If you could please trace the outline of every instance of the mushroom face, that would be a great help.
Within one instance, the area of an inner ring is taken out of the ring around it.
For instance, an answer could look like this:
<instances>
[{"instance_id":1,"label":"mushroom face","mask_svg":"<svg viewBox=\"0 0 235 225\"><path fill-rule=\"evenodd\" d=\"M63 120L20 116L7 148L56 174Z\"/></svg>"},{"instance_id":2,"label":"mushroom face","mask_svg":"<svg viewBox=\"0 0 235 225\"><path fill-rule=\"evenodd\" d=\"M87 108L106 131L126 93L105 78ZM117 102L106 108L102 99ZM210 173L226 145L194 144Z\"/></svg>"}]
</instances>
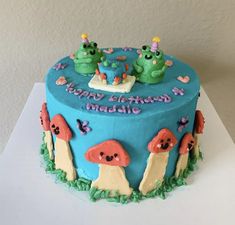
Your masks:
<instances>
[{"instance_id":1,"label":"mushroom face","mask_svg":"<svg viewBox=\"0 0 235 225\"><path fill-rule=\"evenodd\" d=\"M51 121L50 126L52 133L56 135L56 137L61 139L65 141L69 141L72 137L72 133L68 125L62 115L58 114L54 116Z\"/></svg>"},{"instance_id":2,"label":"mushroom face","mask_svg":"<svg viewBox=\"0 0 235 225\"><path fill-rule=\"evenodd\" d=\"M195 144L195 142L194 138L191 133L186 133L183 138L180 146L179 153L181 154L185 154L189 152L191 150L192 150Z\"/></svg>"},{"instance_id":3,"label":"mushroom face","mask_svg":"<svg viewBox=\"0 0 235 225\"><path fill-rule=\"evenodd\" d=\"M200 134L203 133L203 132L205 121L204 117L201 111L199 110L197 110L195 116L195 129L196 133Z\"/></svg>"},{"instance_id":4,"label":"mushroom face","mask_svg":"<svg viewBox=\"0 0 235 225\"><path fill-rule=\"evenodd\" d=\"M85 156L87 160L95 163L104 164L112 166L124 166L124 167L128 165L130 161L129 155L127 153L123 148L120 143L114 140L108 140L92 147L86 152Z\"/></svg>"},{"instance_id":5,"label":"mushroom face","mask_svg":"<svg viewBox=\"0 0 235 225\"><path fill-rule=\"evenodd\" d=\"M50 130L50 122L49 115L47 110L47 106L46 103L43 103L42 106L42 108L40 112L40 116L41 124L44 130L46 131Z\"/></svg>"},{"instance_id":6,"label":"mushroom face","mask_svg":"<svg viewBox=\"0 0 235 225\"><path fill-rule=\"evenodd\" d=\"M150 152L156 153L167 152L171 150L176 145L177 141L176 137L174 135L169 129L165 128L161 130L158 133L152 140L148 145L148 148Z\"/></svg>"}]
</instances>

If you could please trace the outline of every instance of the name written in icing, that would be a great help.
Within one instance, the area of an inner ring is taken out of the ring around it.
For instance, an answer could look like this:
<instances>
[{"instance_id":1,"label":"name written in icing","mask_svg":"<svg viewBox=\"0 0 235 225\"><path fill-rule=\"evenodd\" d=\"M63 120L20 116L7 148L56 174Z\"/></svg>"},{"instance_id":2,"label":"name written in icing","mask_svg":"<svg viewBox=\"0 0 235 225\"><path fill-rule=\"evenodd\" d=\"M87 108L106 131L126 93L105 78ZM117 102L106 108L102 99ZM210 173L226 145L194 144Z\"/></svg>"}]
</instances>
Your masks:
<instances>
[{"instance_id":1,"label":"name written in icing","mask_svg":"<svg viewBox=\"0 0 235 225\"><path fill-rule=\"evenodd\" d=\"M123 114L137 114L141 113L141 109L140 109L137 107L131 107L130 105L124 106L126 105L119 105L107 106L95 104L89 103L86 104L86 109L89 111L94 111L108 113L115 113L115 112Z\"/></svg>"}]
</instances>

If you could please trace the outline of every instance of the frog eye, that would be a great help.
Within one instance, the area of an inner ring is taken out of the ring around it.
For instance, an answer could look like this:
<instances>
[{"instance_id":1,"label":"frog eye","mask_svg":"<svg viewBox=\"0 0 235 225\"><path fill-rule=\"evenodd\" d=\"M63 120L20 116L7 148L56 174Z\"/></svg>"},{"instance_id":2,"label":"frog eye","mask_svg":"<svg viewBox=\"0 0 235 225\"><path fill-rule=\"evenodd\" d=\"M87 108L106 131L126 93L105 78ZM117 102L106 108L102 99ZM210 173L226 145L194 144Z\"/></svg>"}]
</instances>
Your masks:
<instances>
[{"instance_id":1,"label":"frog eye","mask_svg":"<svg viewBox=\"0 0 235 225\"><path fill-rule=\"evenodd\" d=\"M97 47L97 43L94 42L93 45L95 47Z\"/></svg>"},{"instance_id":2,"label":"frog eye","mask_svg":"<svg viewBox=\"0 0 235 225\"><path fill-rule=\"evenodd\" d=\"M160 51L157 50L155 54L157 55L155 56L159 56L160 55Z\"/></svg>"},{"instance_id":3,"label":"frog eye","mask_svg":"<svg viewBox=\"0 0 235 225\"><path fill-rule=\"evenodd\" d=\"M83 48L87 48L87 44L85 43L83 43Z\"/></svg>"},{"instance_id":4,"label":"frog eye","mask_svg":"<svg viewBox=\"0 0 235 225\"><path fill-rule=\"evenodd\" d=\"M143 45L145 46L142 46L142 49L145 50L147 49L147 46Z\"/></svg>"}]
</instances>

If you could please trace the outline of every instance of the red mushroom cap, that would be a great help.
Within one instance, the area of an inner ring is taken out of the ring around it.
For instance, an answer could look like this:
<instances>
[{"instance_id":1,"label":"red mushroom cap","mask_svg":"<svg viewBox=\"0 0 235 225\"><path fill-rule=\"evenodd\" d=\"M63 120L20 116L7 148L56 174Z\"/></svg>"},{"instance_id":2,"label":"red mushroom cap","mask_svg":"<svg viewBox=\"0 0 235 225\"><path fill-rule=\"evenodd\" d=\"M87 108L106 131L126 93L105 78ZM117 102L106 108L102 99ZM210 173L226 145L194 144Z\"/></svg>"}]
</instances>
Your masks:
<instances>
[{"instance_id":1,"label":"red mushroom cap","mask_svg":"<svg viewBox=\"0 0 235 225\"><path fill-rule=\"evenodd\" d=\"M72 137L72 133L67 123L63 117L62 115L58 114L54 116L51 121L50 126L52 133L56 135L56 137L68 142Z\"/></svg>"},{"instance_id":2,"label":"red mushroom cap","mask_svg":"<svg viewBox=\"0 0 235 225\"><path fill-rule=\"evenodd\" d=\"M42 108L40 112L40 116L41 124L45 132L46 131L50 130L50 120L49 115L47 110L47 106L46 103L43 103L42 106Z\"/></svg>"},{"instance_id":3,"label":"red mushroom cap","mask_svg":"<svg viewBox=\"0 0 235 225\"><path fill-rule=\"evenodd\" d=\"M167 152L171 151L176 144L177 142L177 140L175 136L169 129L165 128L161 130L160 130L154 138L149 142L148 146L148 150L151 152L156 153Z\"/></svg>"},{"instance_id":4,"label":"red mushroom cap","mask_svg":"<svg viewBox=\"0 0 235 225\"><path fill-rule=\"evenodd\" d=\"M95 163L104 164L112 166L120 166L127 167L130 161L130 158L128 154L119 142L115 140L108 140L89 148L85 155L85 158L89 161Z\"/></svg>"},{"instance_id":5,"label":"red mushroom cap","mask_svg":"<svg viewBox=\"0 0 235 225\"><path fill-rule=\"evenodd\" d=\"M179 151L180 154L184 154L188 153L191 149L192 150L195 144L195 140L191 133L186 133L183 138L181 142L180 148Z\"/></svg>"},{"instance_id":6,"label":"red mushroom cap","mask_svg":"<svg viewBox=\"0 0 235 225\"><path fill-rule=\"evenodd\" d=\"M203 132L205 121L204 117L201 111L200 110L196 110L195 119L195 132L199 134L203 133Z\"/></svg>"}]
</instances>

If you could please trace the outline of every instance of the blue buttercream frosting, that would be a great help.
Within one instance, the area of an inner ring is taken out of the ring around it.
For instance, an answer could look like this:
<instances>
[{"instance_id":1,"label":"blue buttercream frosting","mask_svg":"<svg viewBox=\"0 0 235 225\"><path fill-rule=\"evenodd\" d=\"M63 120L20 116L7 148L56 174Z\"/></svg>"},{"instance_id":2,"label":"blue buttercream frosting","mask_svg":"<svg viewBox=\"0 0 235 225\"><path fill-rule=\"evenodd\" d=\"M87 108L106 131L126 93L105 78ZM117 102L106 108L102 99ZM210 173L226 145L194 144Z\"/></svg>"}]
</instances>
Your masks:
<instances>
[{"instance_id":1,"label":"blue buttercream frosting","mask_svg":"<svg viewBox=\"0 0 235 225\"><path fill-rule=\"evenodd\" d=\"M73 137L70 142L76 168L79 176L94 180L97 178L99 169L97 164L92 163L86 160L84 156L85 152L91 147L106 140L114 139L120 142L126 150L130 156L131 160L130 164L125 169L127 178L133 188L137 188L143 176L149 154L147 146L154 136L163 128L167 128L172 131L178 140L178 143L170 153L169 159L165 176L169 177L174 174L176 164L178 156L178 149L181 139L186 132L192 132L200 85L198 77L193 69L186 64L171 56L165 56L165 60L173 60L173 65L167 69L162 83L149 85L136 82L132 88L130 93L124 94L95 90L88 87L91 76L83 76L75 72L73 60L68 57L56 62L68 65L60 70L50 69L46 77L46 94L47 106L50 118L57 114L62 114L69 125L73 133ZM129 66L127 74L131 74L132 68L132 63L138 56L137 49L132 49L132 51L125 51L120 48L114 48L114 53L106 55L107 59L114 60L119 56L126 56L126 60L122 63L127 63ZM78 129L77 122L77 118L81 121L88 121L91 130L85 134ZM189 123L183 128L182 132L178 131L178 121L183 117L188 117ZM66 85L56 85L56 81L60 76L64 76L69 83ZM177 77L186 75L190 77L190 81L187 83L180 82ZM184 95L176 95L171 89L176 88L184 90ZM168 96L166 102L162 96Z\"/></svg>"}]
</instances>

